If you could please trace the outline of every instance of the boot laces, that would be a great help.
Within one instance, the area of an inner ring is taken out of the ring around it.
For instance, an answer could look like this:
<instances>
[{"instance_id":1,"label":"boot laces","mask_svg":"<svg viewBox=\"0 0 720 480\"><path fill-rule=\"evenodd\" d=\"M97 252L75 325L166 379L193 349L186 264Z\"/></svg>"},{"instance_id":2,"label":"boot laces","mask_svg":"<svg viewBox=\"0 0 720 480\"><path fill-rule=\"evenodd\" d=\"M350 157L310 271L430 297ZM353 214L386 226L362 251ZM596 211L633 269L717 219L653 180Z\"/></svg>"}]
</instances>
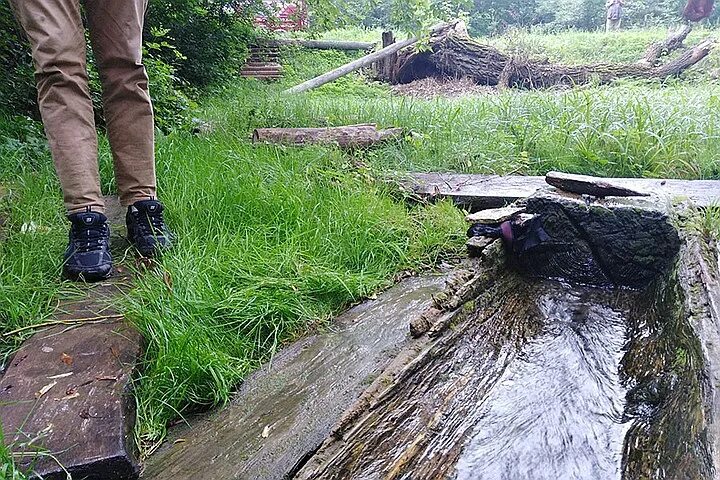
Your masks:
<instances>
[{"instance_id":1,"label":"boot laces","mask_svg":"<svg viewBox=\"0 0 720 480\"><path fill-rule=\"evenodd\" d=\"M101 225L81 226L73 225L73 242L77 251L83 253L97 251L102 249L108 233L108 229L106 224Z\"/></svg>"},{"instance_id":2,"label":"boot laces","mask_svg":"<svg viewBox=\"0 0 720 480\"><path fill-rule=\"evenodd\" d=\"M143 235L150 235L154 236L161 235L164 233L165 226L162 211L151 212L149 211L138 211L136 215L138 219L137 223L140 230Z\"/></svg>"}]
</instances>

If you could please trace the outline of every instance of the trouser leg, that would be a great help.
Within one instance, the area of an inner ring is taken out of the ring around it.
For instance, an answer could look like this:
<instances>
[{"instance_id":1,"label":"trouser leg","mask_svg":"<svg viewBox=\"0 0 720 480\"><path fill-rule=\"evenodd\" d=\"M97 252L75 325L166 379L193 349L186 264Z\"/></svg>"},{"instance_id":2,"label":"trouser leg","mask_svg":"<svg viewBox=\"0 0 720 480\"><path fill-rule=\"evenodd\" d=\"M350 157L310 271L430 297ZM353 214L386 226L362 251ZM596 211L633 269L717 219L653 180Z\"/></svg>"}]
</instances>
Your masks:
<instances>
[{"instance_id":1,"label":"trouser leg","mask_svg":"<svg viewBox=\"0 0 720 480\"><path fill-rule=\"evenodd\" d=\"M80 12L79 0L10 0L11 5L30 42L34 62L40 111L56 169L63 190L64 204L70 213L90 209L103 212L104 205L100 189L97 156L97 141L92 102L89 91L86 67L85 38Z\"/></svg>"},{"instance_id":2,"label":"trouser leg","mask_svg":"<svg viewBox=\"0 0 720 480\"><path fill-rule=\"evenodd\" d=\"M92 45L103 89L103 103L109 139L113 156L115 172L121 203L126 206L140 200L156 197L153 112L148 89L148 79L142 60L142 31L147 0L84 0Z\"/></svg>"}]
</instances>

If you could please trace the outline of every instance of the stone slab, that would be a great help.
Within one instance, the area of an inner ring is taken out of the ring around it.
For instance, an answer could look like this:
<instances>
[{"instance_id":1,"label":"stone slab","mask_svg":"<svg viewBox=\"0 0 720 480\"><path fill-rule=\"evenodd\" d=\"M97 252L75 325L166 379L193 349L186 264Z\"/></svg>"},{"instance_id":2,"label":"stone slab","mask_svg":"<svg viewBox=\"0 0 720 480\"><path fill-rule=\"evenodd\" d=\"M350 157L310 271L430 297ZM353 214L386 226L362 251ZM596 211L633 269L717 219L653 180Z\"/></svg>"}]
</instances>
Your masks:
<instances>
[{"instance_id":1,"label":"stone slab","mask_svg":"<svg viewBox=\"0 0 720 480\"><path fill-rule=\"evenodd\" d=\"M543 176L507 176L443 173L410 173L397 180L408 190L423 198L451 198L457 204L471 211L501 207L520 199L529 197L541 189L549 188ZM692 180L615 178L612 183L623 187L673 199L687 199L701 208L720 202L720 180Z\"/></svg>"},{"instance_id":2,"label":"stone slab","mask_svg":"<svg viewBox=\"0 0 720 480\"><path fill-rule=\"evenodd\" d=\"M498 224L510 219L514 216L525 211L524 207L511 207L506 207L481 210L466 216L466 221L471 223L492 224Z\"/></svg>"},{"instance_id":3,"label":"stone slab","mask_svg":"<svg viewBox=\"0 0 720 480\"><path fill-rule=\"evenodd\" d=\"M409 321L432 304L432 296L441 291L445 283L445 276L409 278L372 300L351 309L336 319L330 332L305 339L287 348L247 380L230 406L185 430L172 435L165 447L148 459L142 478L157 480L197 479L212 480L251 479L262 480L290 478L297 465L310 455L330 435L335 424L392 357L409 341L408 328Z\"/></svg>"},{"instance_id":4,"label":"stone slab","mask_svg":"<svg viewBox=\"0 0 720 480\"><path fill-rule=\"evenodd\" d=\"M123 480L136 477L138 468L132 445L133 401L129 393L131 376L140 355L140 337L137 331L120 320L83 324L75 328L59 325L36 334L27 341L16 354L0 383L0 414L6 442L13 445L12 450L25 456L20 463L45 479L64 479L66 470L76 478L103 480ZM51 453L55 459L43 454L33 455L37 451Z\"/></svg>"}]
</instances>

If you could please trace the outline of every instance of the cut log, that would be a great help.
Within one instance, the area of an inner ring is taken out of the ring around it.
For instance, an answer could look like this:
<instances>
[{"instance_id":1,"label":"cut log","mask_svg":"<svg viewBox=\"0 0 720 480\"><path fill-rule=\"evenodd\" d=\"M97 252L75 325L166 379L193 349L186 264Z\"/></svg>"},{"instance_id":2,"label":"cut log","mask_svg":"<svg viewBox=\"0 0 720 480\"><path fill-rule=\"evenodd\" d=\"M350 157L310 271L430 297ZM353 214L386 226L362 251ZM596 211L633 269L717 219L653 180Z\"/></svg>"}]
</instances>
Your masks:
<instances>
[{"instance_id":1,"label":"cut log","mask_svg":"<svg viewBox=\"0 0 720 480\"><path fill-rule=\"evenodd\" d=\"M374 42L365 42L334 40L316 40L294 39L277 39L269 42L270 45L291 46L298 46L311 49L328 50L369 50L375 47L376 43Z\"/></svg>"},{"instance_id":2,"label":"cut log","mask_svg":"<svg viewBox=\"0 0 720 480\"><path fill-rule=\"evenodd\" d=\"M569 174L551 171L547 173L545 179L548 184L565 191L578 194L585 194L603 198L609 196L629 197L632 196L649 196L648 193L623 186L614 183L608 179L590 176Z\"/></svg>"},{"instance_id":3,"label":"cut log","mask_svg":"<svg viewBox=\"0 0 720 480\"><path fill-rule=\"evenodd\" d=\"M713 47L714 39L708 39L687 50L677 58L663 65L657 66L643 62L627 64L600 63L581 65L570 65L556 64L543 60L520 58L502 52L494 47L472 39L464 28L452 28L435 31L429 41L430 50L416 51L405 50L400 52L397 70L394 76L398 83L406 83L426 77L457 78L469 78L480 84L494 86L531 89L558 86L574 86L594 82L606 84L621 78L652 79L663 79L679 74L707 56ZM679 36L670 40L665 46L676 48L682 43L682 30ZM646 57L662 53L662 44L659 52L646 53Z\"/></svg>"},{"instance_id":4,"label":"cut log","mask_svg":"<svg viewBox=\"0 0 720 480\"><path fill-rule=\"evenodd\" d=\"M372 124L322 128L259 128L254 130L252 139L254 143L274 143L295 145L314 144L336 144L342 147L366 147L387 140L400 138L403 132L403 128L394 128L383 130L378 130L376 125Z\"/></svg>"}]
</instances>

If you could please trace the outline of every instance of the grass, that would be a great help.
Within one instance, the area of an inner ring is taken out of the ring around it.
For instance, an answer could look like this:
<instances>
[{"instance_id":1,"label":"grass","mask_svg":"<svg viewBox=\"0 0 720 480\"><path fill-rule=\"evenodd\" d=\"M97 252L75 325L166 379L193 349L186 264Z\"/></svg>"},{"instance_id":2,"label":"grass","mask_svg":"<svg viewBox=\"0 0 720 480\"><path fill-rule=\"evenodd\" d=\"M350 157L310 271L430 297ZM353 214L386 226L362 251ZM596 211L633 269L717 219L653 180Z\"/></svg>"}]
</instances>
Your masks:
<instances>
[{"instance_id":1,"label":"grass","mask_svg":"<svg viewBox=\"0 0 720 480\"><path fill-rule=\"evenodd\" d=\"M165 256L157 270L143 273L122 307L144 334L148 343L142 371L135 384L138 413L137 437L146 448L163 438L168 424L190 412L225 402L239 382L284 343L324 325L333 314L391 284L398 271L430 268L439 258L459 252L464 226L461 213L449 204L409 207L377 178L389 170L540 174L550 169L611 176L720 178L720 133L716 120L720 89L703 71L691 82L643 83L626 81L610 87L591 86L570 91L510 92L453 100L418 100L393 96L389 88L372 82L363 74L351 75L304 95L282 96L280 90L344 63L358 54L291 51L286 58L286 79L274 85L241 79L220 89L204 101L197 115L213 124L213 132L200 138L184 131L157 138L160 195L168 207L168 221L179 236L175 249ZM58 186L39 126L33 122L0 116L0 217L6 218L0 254L0 334L48 317L59 295L73 292L75 286L57 281L66 232ZM342 152L334 148L296 148L253 146L248 143L251 129L261 126L320 126L367 122L406 127L406 139L368 150ZM617 37L571 32L547 38L525 31L525 49L537 49L568 62L589 61L600 56L619 59L640 57L649 37L661 37L661 31L623 33ZM114 191L107 141L101 140L101 175L105 192ZM6 358L21 339L0 337L0 350ZM509 36L488 40L509 43Z\"/></svg>"},{"instance_id":2,"label":"grass","mask_svg":"<svg viewBox=\"0 0 720 480\"><path fill-rule=\"evenodd\" d=\"M15 459L9 447L5 445L4 436L0 425L0 480L26 480L27 478L21 470L16 465Z\"/></svg>"},{"instance_id":3,"label":"grass","mask_svg":"<svg viewBox=\"0 0 720 480\"><path fill-rule=\"evenodd\" d=\"M180 238L177 247L162 260L162 271L145 274L127 300L127 313L140 327L148 342L147 362L137 387L138 411L142 421L137 433L144 443L162 438L168 421L193 408L226 402L235 385L281 344L322 323L343 308L389 285L396 271L431 267L443 252L456 251L461 244L463 219L450 204L408 210L360 172L355 169L335 150L252 147L231 135L218 135L211 139L177 138L160 146L162 193L170 212L169 220Z\"/></svg>"}]
</instances>

